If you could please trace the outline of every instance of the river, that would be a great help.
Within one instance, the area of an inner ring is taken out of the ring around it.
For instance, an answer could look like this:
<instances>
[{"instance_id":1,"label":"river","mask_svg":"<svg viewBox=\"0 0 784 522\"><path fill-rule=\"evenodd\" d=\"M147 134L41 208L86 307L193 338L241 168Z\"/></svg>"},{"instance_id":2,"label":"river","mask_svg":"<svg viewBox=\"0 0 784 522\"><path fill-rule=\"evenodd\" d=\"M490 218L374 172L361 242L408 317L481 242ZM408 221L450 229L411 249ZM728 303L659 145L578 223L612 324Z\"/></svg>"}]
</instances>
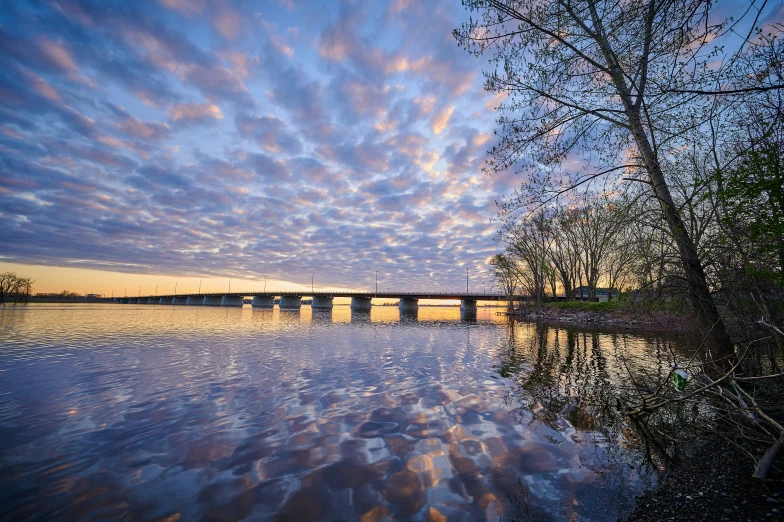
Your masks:
<instances>
[{"instance_id":1,"label":"river","mask_svg":"<svg viewBox=\"0 0 784 522\"><path fill-rule=\"evenodd\" d=\"M375 306L369 316L352 314L348 307L338 305L330 312L268 310L136 305L32 304L0 307L0 518L11 520L363 520L473 521L478 520L614 520L634 508L634 496L656 484L657 468L645 459L645 447L611 406L613 394L628 385L626 365L649 365L655 371L664 340L639 334L591 332L526 323L511 323L492 308L480 308L476 320L462 321L457 307L420 307L418 315L401 317L396 307Z\"/></svg>"}]
</instances>

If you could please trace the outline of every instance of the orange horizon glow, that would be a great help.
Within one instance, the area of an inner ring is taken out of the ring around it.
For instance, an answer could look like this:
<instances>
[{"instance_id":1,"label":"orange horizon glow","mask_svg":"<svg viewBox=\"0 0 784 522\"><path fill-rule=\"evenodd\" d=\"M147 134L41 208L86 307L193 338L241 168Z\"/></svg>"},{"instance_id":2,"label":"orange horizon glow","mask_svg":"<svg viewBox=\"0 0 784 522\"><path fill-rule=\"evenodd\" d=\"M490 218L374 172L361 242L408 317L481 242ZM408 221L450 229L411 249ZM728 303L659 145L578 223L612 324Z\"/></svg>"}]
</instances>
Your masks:
<instances>
[{"instance_id":1,"label":"orange horizon glow","mask_svg":"<svg viewBox=\"0 0 784 522\"><path fill-rule=\"evenodd\" d=\"M73 292L84 295L95 294L107 297L126 297L175 294L188 294L197 293L201 283L201 293L229 292L229 278L159 275L161 274L140 274L80 268L0 262L0 272L14 272L20 275L34 279L33 294L42 293L59 293L63 291ZM267 277L266 290L272 293L294 291L310 292L312 286ZM259 280L250 280L231 277L230 288L232 292L257 292L266 291L263 277ZM313 289L328 291L372 291L371 288L335 286L326 286L315 284ZM460 304L460 300L442 300L432 299L420 304L456 306ZM397 299L385 299L379 298L374 300L375 304L398 302ZM335 304L346 304L350 302L350 298L335 298Z\"/></svg>"}]
</instances>

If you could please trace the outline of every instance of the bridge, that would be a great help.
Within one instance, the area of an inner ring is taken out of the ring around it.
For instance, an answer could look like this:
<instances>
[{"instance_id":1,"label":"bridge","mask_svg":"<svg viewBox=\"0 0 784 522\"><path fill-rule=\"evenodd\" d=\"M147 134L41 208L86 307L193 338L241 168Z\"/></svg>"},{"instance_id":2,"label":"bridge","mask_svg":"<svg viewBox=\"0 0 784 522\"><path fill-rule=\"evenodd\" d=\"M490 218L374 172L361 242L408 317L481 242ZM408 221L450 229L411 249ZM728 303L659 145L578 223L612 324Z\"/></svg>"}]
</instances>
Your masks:
<instances>
[{"instance_id":1,"label":"bridge","mask_svg":"<svg viewBox=\"0 0 784 522\"><path fill-rule=\"evenodd\" d=\"M299 291L279 292L230 292L162 295L117 298L121 304L143 304L241 307L245 298L252 297L251 305L255 308L273 308L277 297L280 309L297 309L301 307L303 296L312 298L311 308L315 310L332 310L334 298L351 298L351 310L361 312L370 312L373 298L384 299L398 299L401 312L407 313L417 311L419 299L461 300L461 311L476 311L478 301L504 301L525 299L525 296L509 296L497 293L427 292L361 292L339 291L319 291L303 292Z\"/></svg>"}]
</instances>

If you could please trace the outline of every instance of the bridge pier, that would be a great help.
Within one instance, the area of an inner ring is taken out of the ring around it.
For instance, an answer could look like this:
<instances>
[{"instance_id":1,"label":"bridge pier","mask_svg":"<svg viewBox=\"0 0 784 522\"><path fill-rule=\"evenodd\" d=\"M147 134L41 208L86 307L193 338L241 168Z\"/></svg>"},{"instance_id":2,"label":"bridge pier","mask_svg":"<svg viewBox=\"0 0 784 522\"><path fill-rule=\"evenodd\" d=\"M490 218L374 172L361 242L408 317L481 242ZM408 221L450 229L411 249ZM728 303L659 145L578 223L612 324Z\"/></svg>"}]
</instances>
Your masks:
<instances>
[{"instance_id":1,"label":"bridge pier","mask_svg":"<svg viewBox=\"0 0 784 522\"><path fill-rule=\"evenodd\" d=\"M281 296L279 306L282 309L301 309L301 296Z\"/></svg>"},{"instance_id":2,"label":"bridge pier","mask_svg":"<svg viewBox=\"0 0 784 522\"><path fill-rule=\"evenodd\" d=\"M401 314L414 314L418 312L418 298L408 297L401 297L399 303L399 310Z\"/></svg>"},{"instance_id":3,"label":"bridge pier","mask_svg":"<svg viewBox=\"0 0 784 522\"><path fill-rule=\"evenodd\" d=\"M173 302L173 298L169 297L161 297L159 300L159 304L166 305L171 305Z\"/></svg>"},{"instance_id":4,"label":"bridge pier","mask_svg":"<svg viewBox=\"0 0 784 522\"><path fill-rule=\"evenodd\" d=\"M460 316L462 321L469 322L475 322L477 317L477 301L474 299L465 299L461 301L460 312Z\"/></svg>"},{"instance_id":5,"label":"bridge pier","mask_svg":"<svg viewBox=\"0 0 784 522\"><path fill-rule=\"evenodd\" d=\"M191 306L195 305L199 306L203 305L204 300L203 296L189 296L186 301L186 305L191 305Z\"/></svg>"},{"instance_id":6,"label":"bridge pier","mask_svg":"<svg viewBox=\"0 0 784 522\"><path fill-rule=\"evenodd\" d=\"M177 305L186 305L189 298L188 298L184 296L180 297L173 297L172 299L172 303L170 304Z\"/></svg>"},{"instance_id":7,"label":"bridge pier","mask_svg":"<svg viewBox=\"0 0 784 522\"><path fill-rule=\"evenodd\" d=\"M148 304L158 304L160 303L160 299L155 297L149 297L147 301Z\"/></svg>"},{"instance_id":8,"label":"bridge pier","mask_svg":"<svg viewBox=\"0 0 784 522\"><path fill-rule=\"evenodd\" d=\"M223 296L221 302L221 307L243 307L243 296Z\"/></svg>"},{"instance_id":9,"label":"bridge pier","mask_svg":"<svg viewBox=\"0 0 784 522\"><path fill-rule=\"evenodd\" d=\"M333 307L333 297L329 296L313 296L312 301L311 308L314 310L331 310Z\"/></svg>"},{"instance_id":10,"label":"bridge pier","mask_svg":"<svg viewBox=\"0 0 784 522\"><path fill-rule=\"evenodd\" d=\"M352 297L352 299L350 307L353 312L364 312L369 313L371 309L371 297Z\"/></svg>"},{"instance_id":11,"label":"bridge pier","mask_svg":"<svg viewBox=\"0 0 784 522\"><path fill-rule=\"evenodd\" d=\"M477 301L474 299L462 299L460 308L461 312L467 312L471 311L476 312L477 310Z\"/></svg>"},{"instance_id":12,"label":"bridge pier","mask_svg":"<svg viewBox=\"0 0 784 522\"><path fill-rule=\"evenodd\" d=\"M138 298L129 298L125 301L129 304L136 304L138 302L137 299Z\"/></svg>"},{"instance_id":13,"label":"bridge pier","mask_svg":"<svg viewBox=\"0 0 784 522\"><path fill-rule=\"evenodd\" d=\"M254 296L252 300L252 307L257 308L274 308L274 296L268 295L263 296Z\"/></svg>"},{"instance_id":14,"label":"bridge pier","mask_svg":"<svg viewBox=\"0 0 784 522\"><path fill-rule=\"evenodd\" d=\"M203 306L221 306L222 296L204 296Z\"/></svg>"}]
</instances>

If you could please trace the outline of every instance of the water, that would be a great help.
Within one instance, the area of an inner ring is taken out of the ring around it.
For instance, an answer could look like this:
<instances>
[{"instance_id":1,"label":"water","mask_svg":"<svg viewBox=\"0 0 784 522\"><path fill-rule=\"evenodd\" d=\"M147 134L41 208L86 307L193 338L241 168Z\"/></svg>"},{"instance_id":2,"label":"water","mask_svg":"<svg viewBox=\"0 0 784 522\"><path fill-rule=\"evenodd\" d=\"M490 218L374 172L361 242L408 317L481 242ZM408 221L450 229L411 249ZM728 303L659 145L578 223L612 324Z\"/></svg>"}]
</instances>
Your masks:
<instances>
[{"instance_id":1,"label":"water","mask_svg":"<svg viewBox=\"0 0 784 522\"><path fill-rule=\"evenodd\" d=\"M632 509L635 495L656 482L656 470L644 462L642 445L607 402L627 377L619 355L633 356L632 364L648 364L662 348L661 340L631 335L590 333L519 323L515 325L481 307L476 321L462 322L457 308L421 307L417 317L401 317L395 307L375 307L369 316L353 316L346 306L328 313L267 310L137 305L34 305L0 308L0 519L241 520L613 520Z\"/></svg>"}]
</instances>

